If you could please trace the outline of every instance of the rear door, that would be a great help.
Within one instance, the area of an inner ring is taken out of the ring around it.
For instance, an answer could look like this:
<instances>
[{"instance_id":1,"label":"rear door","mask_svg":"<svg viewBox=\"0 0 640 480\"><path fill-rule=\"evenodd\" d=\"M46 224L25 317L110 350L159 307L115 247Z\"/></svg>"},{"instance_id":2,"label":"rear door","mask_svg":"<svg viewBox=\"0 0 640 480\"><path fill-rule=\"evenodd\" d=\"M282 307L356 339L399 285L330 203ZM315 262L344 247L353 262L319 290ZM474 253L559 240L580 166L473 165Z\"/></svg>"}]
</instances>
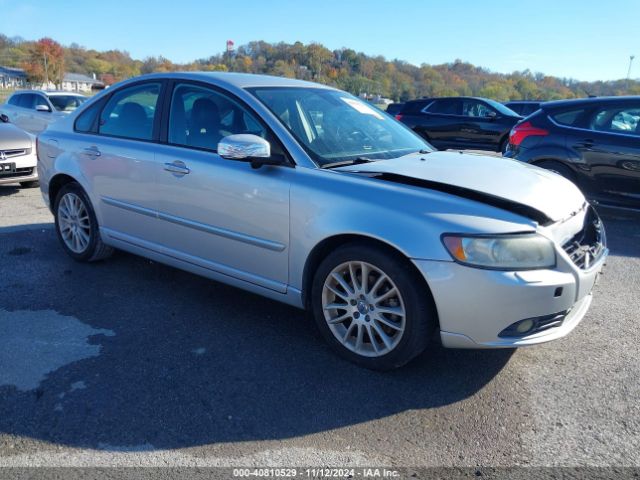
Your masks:
<instances>
[{"instance_id":1,"label":"rear door","mask_svg":"<svg viewBox=\"0 0 640 480\"><path fill-rule=\"evenodd\" d=\"M125 242L152 248L157 241L157 199L155 191L155 178L156 174L155 153L156 146L152 142L158 137L160 100L163 82L156 80L127 85L111 93L108 99L89 108L76 120L75 128L78 133L72 137L71 148L84 176L89 183L93 203L100 216L101 226L109 236Z\"/></svg>"},{"instance_id":2,"label":"rear door","mask_svg":"<svg viewBox=\"0 0 640 480\"><path fill-rule=\"evenodd\" d=\"M640 207L640 102L624 103L617 102L601 105L592 111L586 129L573 138L573 146L582 156L590 171L594 192L598 198L604 201L623 206Z\"/></svg>"},{"instance_id":3,"label":"rear door","mask_svg":"<svg viewBox=\"0 0 640 480\"><path fill-rule=\"evenodd\" d=\"M462 111L462 100L454 98L442 98L433 101L425 107L421 116L424 120L418 125L414 129L437 148L440 149L455 148L460 146L460 138L464 129L464 117L461 115Z\"/></svg>"}]
</instances>

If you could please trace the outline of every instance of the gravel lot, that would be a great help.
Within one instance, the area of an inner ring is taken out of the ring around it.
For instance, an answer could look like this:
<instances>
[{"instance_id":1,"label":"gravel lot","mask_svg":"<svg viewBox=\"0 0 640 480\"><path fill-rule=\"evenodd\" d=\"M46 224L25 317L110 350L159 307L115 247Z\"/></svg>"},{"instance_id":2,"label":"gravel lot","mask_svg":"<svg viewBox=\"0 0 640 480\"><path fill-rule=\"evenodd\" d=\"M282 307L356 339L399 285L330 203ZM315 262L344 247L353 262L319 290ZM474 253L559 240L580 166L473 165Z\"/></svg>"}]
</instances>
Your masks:
<instances>
[{"instance_id":1,"label":"gravel lot","mask_svg":"<svg viewBox=\"0 0 640 480\"><path fill-rule=\"evenodd\" d=\"M0 185L0 466L49 465L131 465L440 466L640 466L640 338L638 326L640 306L640 215L602 210L612 253L587 318L566 340L518 351L452 351L434 345L432 350L399 371L384 374L367 371L341 361L328 350L304 314L296 309L124 253L98 264L76 264L62 253L52 228L52 217L43 204L38 189L24 190Z\"/></svg>"}]
</instances>

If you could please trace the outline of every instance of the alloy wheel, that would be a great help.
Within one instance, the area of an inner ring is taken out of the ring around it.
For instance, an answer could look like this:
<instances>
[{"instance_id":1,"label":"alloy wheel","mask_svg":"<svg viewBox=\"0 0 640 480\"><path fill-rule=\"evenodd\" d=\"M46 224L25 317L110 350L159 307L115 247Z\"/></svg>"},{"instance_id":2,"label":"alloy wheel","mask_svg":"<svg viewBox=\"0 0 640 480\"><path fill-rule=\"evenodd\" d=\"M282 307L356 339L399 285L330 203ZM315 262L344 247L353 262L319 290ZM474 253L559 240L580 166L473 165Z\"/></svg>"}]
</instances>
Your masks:
<instances>
[{"instance_id":1,"label":"alloy wheel","mask_svg":"<svg viewBox=\"0 0 640 480\"><path fill-rule=\"evenodd\" d=\"M359 355L370 357L379 357L391 352L399 343L405 330L406 318L406 310L400 290L385 272L371 264L360 261L350 261L342 264L333 269L325 280L322 293L322 304L324 317L333 335L343 346Z\"/></svg>"},{"instance_id":2,"label":"alloy wheel","mask_svg":"<svg viewBox=\"0 0 640 480\"><path fill-rule=\"evenodd\" d=\"M88 248L91 237L91 226L89 214L83 201L79 196L71 192L67 192L60 200L58 211L58 221L60 234L66 246L73 252L77 254L81 254Z\"/></svg>"}]
</instances>

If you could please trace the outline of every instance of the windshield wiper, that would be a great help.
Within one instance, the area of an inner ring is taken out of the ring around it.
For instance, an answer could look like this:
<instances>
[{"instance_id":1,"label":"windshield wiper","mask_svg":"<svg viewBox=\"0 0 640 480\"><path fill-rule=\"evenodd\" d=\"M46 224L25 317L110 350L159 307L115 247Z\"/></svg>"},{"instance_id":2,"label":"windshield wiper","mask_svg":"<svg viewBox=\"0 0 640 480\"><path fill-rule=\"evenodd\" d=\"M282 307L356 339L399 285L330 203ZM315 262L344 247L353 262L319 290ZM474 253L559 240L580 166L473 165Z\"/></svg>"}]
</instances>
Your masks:
<instances>
[{"instance_id":1,"label":"windshield wiper","mask_svg":"<svg viewBox=\"0 0 640 480\"><path fill-rule=\"evenodd\" d=\"M376 160L371 159L367 157L361 156L354 159L336 162L326 164L322 165L323 169L343 166L354 165L366 163L375 162Z\"/></svg>"}]
</instances>

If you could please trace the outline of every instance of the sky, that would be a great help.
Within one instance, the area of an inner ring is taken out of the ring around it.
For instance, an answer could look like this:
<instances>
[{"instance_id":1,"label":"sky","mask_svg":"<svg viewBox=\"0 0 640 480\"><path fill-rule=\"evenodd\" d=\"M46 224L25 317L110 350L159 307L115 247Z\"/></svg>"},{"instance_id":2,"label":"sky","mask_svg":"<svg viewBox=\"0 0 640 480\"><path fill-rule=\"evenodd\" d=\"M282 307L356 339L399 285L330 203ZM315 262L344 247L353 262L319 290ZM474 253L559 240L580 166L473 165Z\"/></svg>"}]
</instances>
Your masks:
<instances>
[{"instance_id":1,"label":"sky","mask_svg":"<svg viewBox=\"0 0 640 480\"><path fill-rule=\"evenodd\" d=\"M161 55L177 63L184 63L222 52L229 38L238 46L256 39L274 42L319 42L331 49L346 47L372 55L382 55L389 59L401 59L413 64L439 64L461 59L497 72L505 73L527 69L536 72L582 80L612 80L626 77L630 55L638 55L632 66L631 78L640 78L640 0L538 0L531 2L512 0L385 0L178 0L80 1L0 0L0 33L32 40L48 36L66 45L75 42L85 47L99 50L118 49L128 51L134 59Z\"/></svg>"}]
</instances>

